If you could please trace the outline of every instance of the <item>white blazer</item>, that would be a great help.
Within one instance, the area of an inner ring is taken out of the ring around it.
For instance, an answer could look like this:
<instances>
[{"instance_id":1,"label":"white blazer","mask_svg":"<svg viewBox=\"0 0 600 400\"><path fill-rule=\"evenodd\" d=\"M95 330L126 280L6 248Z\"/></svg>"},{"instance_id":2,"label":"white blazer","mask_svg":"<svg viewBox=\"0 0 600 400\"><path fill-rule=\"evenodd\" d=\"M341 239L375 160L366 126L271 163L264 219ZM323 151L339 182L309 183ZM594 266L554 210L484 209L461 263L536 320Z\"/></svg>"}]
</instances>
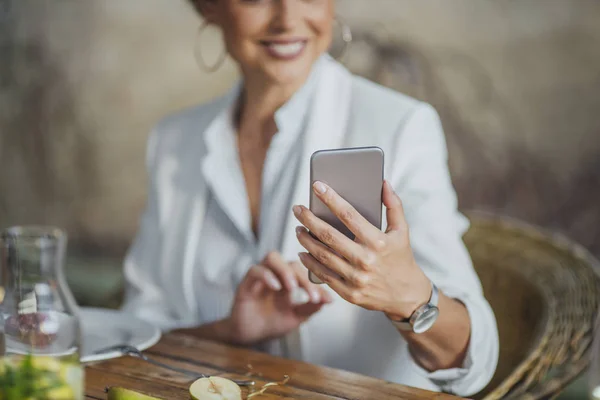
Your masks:
<instances>
[{"instance_id":1,"label":"white blazer","mask_svg":"<svg viewBox=\"0 0 600 400\"><path fill-rule=\"evenodd\" d=\"M296 332L283 339L289 351L287 356L318 364L350 370L391 381L432 390L442 390L462 395L470 395L482 389L490 380L495 370L498 356L498 335L494 315L482 292L481 286L461 238L469 223L457 210L457 198L450 179L444 135L437 113L431 106L350 74L343 66L328 58L321 71L305 134L300 168L291 204L309 204L309 160L313 151L330 148L378 145L385 152L385 175L402 199L410 231L412 247L418 264L445 294L463 302L468 309L472 325L469 351L463 368L429 373L420 368L411 357L406 342L382 313L365 310L344 301L336 301L315 315ZM126 300L123 309L155 324L164 330L198 325L197 301L192 281L200 233L206 208L207 186L200 169L206 150L203 132L210 127L216 117L231 105L237 91L233 92L209 104L190 109L161 121L150 136L147 155L149 178L148 200L137 236L125 260ZM301 248L294 232L295 222L291 211L281 219L286 221L282 251L285 259L296 259ZM207 269L203 272L208 281L218 282L220 275L219 269ZM335 357L322 355L331 353L331 345L338 350ZM323 337L328 337L326 353L323 347Z\"/></svg>"}]
</instances>

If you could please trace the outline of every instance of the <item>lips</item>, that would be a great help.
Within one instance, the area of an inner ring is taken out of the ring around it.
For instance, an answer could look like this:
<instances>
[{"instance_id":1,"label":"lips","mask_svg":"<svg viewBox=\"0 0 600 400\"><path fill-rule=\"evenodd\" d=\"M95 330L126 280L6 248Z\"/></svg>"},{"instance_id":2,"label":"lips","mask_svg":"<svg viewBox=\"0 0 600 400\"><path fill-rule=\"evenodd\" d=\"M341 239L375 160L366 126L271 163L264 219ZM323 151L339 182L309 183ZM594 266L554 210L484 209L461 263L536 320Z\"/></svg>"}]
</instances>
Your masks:
<instances>
[{"instance_id":1,"label":"lips","mask_svg":"<svg viewBox=\"0 0 600 400\"><path fill-rule=\"evenodd\" d=\"M272 56L279 59L287 59L285 60L293 59L301 55L303 51L306 46L307 42L306 40L292 40L288 41L266 41L262 42L263 46L267 49L268 53Z\"/></svg>"}]
</instances>

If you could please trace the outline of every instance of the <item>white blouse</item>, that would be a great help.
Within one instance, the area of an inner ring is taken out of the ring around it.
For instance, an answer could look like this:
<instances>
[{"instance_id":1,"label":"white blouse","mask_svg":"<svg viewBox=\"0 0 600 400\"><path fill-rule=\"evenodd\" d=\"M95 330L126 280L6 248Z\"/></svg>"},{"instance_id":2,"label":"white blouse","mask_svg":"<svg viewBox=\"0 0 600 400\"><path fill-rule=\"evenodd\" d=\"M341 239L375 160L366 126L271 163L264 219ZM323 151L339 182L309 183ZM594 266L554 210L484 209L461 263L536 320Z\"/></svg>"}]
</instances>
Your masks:
<instances>
[{"instance_id":1,"label":"white blouse","mask_svg":"<svg viewBox=\"0 0 600 400\"><path fill-rule=\"evenodd\" d=\"M237 145L237 132L233 124L233 108L220 116L213 127L205 132L205 138L209 152L204 162L202 171L209 188L207 210L202 228L195 281L198 288L204 295L198 297L199 323L206 323L225 318L230 313L235 291L252 265L259 263L271 251L281 251L285 220L282 216L288 214L301 154L297 150L301 147L306 115L312 92L315 78L313 73L302 88L283 106L276 112L275 119L278 131L273 137L266 155L262 180L260 215L258 238L254 235L251 225L251 215ZM200 270L216 268L229 278L224 286L207 282ZM284 351L277 348L280 343L271 343L271 351L284 355ZM207 294L214 291L220 292L213 295ZM224 291L231 296L223 296Z\"/></svg>"},{"instance_id":2,"label":"white blouse","mask_svg":"<svg viewBox=\"0 0 600 400\"><path fill-rule=\"evenodd\" d=\"M352 75L327 55L316 63L307 84L276 113L277 133L268 152L263 179L259 241L253 237L249 208L231 120L239 89L211 103L190 109L161 121L149 138L147 162L149 181L148 201L137 236L125 260L126 298L123 309L155 324L165 330L194 326L228 316L236 288L250 266L259 261L269 250L279 250L287 260L294 260L303 248L298 244L294 230L297 223L291 212L292 204L309 204L309 156L319 149L376 145L385 151L385 176L402 198L415 259L428 277L447 295L465 304L471 320L471 334L468 352L463 368L428 372L419 367L411 357L407 343L383 313L366 310L349 303L334 294L334 302L324 308L291 334L272 343L268 350L272 353L435 391L443 390L465 396L478 392L491 380L498 360L498 334L494 315L485 297L462 238L469 222L457 211L457 201L448 170L445 140L438 116L431 106Z\"/></svg>"}]
</instances>

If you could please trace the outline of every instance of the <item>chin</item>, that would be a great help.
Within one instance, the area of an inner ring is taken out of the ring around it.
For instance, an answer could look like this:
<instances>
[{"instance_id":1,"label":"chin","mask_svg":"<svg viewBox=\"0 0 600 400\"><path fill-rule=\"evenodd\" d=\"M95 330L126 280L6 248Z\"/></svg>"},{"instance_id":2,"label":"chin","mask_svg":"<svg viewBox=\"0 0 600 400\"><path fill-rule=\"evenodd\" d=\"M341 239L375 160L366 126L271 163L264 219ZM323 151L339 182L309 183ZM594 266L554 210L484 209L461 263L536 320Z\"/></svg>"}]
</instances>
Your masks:
<instances>
[{"instance_id":1,"label":"chin","mask_svg":"<svg viewBox=\"0 0 600 400\"><path fill-rule=\"evenodd\" d=\"M315 62L318 57L311 58L307 57L302 57L301 59L290 61L272 61L265 64L265 75L272 81L282 85L293 85L297 84L301 85L308 76Z\"/></svg>"}]
</instances>

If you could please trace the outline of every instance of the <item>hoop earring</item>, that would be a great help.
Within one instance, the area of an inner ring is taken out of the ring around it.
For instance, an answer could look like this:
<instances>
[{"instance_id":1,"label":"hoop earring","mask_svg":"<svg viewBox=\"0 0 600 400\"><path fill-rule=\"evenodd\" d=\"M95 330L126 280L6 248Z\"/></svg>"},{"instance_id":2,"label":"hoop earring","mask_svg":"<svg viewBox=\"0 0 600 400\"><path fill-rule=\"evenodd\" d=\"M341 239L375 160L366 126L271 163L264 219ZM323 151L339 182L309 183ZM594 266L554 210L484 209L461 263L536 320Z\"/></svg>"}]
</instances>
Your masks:
<instances>
[{"instance_id":1,"label":"hoop earring","mask_svg":"<svg viewBox=\"0 0 600 400\"><path fill-rule=\"evenodd\" d=\"M350 27L337 15L334 19L335 23L340 26L343 45L340 54L335 57L338 61L343 59L348 51L353 40L352 32Z\"/></svg>"},{"instance_id":2,"label":"hoop earring","mask_svg":"<svg viewBox=\"0 0 600 400\"><path fill-rule=\"evenodd\" d=\"M208 65L202 54L201 46L200 44L202 35L207 27L209 26L209 22L203 21L199 28L194 48L194 55L196 62L200 68L206 72L211 73L217 71L223 64L225 60L227 55L226 51L223 51L213 65Z\"/></svg>"}]
</instances>

